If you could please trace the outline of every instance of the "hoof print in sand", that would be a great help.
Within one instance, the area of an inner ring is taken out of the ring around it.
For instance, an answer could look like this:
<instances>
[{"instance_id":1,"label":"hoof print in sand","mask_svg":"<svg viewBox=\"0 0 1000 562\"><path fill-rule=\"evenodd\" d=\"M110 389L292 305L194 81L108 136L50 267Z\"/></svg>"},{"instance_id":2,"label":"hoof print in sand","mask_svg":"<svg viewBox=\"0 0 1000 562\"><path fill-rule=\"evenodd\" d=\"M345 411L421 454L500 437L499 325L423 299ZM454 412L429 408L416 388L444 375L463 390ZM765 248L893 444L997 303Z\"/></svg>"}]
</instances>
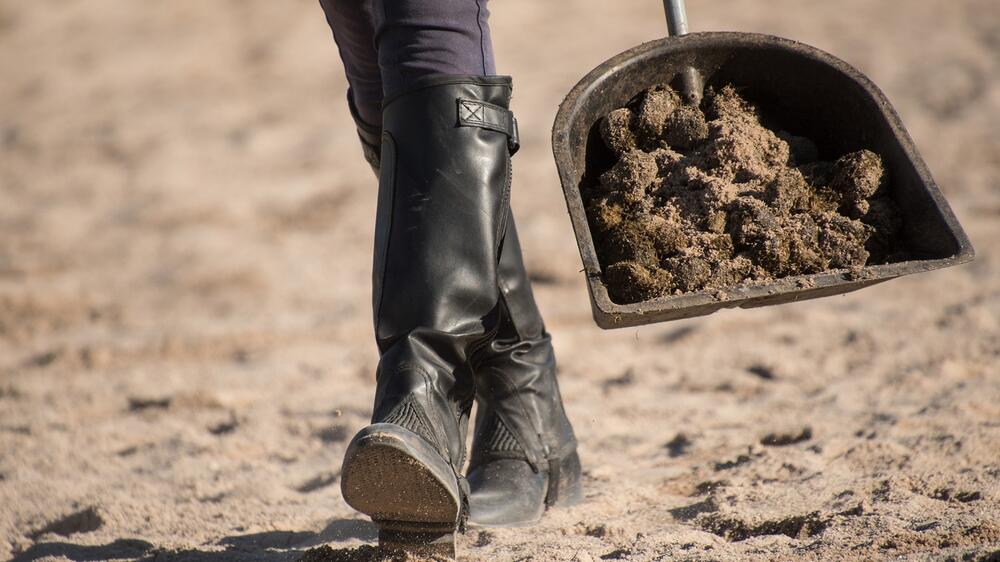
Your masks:
<instances>
[{"instance_id":1,"label":"hoof print in sand","mask_svg":"<svg viewBox=\"0 0 1000 562\"><path fill-rule=\"evenodd\" d=\"M670 514L676 519L680 521L690 521L705 513L713 513L718 511L718 507L713 498L708 499L689 505L669 510Z\"/></svg>"},{"instance_id":2,"label":"hoof print in sand","mask_svg":"<svg viewBox=\"0 0 1000 562\"><path fill-rule=\"evenodd\" d=\"M29 534L29 538L36 540L43 535L51 533L67 537L79 533L86 533L98 530L105 522L95 507L88 507L48 523L43 527Z\"/></svg>"},{"instance_id":3,"label":"hoof print in sand","mask_svg":"<svg viewBox=\"0 0 1000 562\"><path fill-rule=\"evenodd\" d=\"M742 454L731 460L718 462L714 463L713 467L715 471L727 470L747 464L752 461L751 455Z\"/></svg>"},{"instance_id":4,"label":"hoof print in sand","mask_svg":"<svg viewBox=\"0 0 1000 562\"><path fill-rule=\"evenodd\" d=\"M231 433L240 425L240 421L234 414L230 416L229 420L212 425L207 430L213 435L219 436Z\"/></svg>"},{"instance_id":5,"label":"hoof print in sand","mask_svg":"<svg viewBox=\"0 0 1000 562\"><path fill-rule=\"evenodd\" d=\"M700 496L708 494L729 484L724 480L709 480L698 483L695 487L694 492L690 495L695 496Z\"/></svg>"},{"instance_id":6,"label":"hoof print in sand","mask_svg":"<svg viewBox=\"0 0 1000 562\"><path fill-rule=\"evenodd\" d=\"M765 446L770 446L775 447L786 446L799 443L812 439L812 429L807 426L796 433L770 433L761 438L760 443Z\"/></svg>"},{"instance_id":7,"label":"hoof print in sand","mask_svg":"<svg viewBox=\"0 0 1000 562\"><path fill-rule=\"evenodd\" d=\"M784 535L794 539L804 538L819 535L828 527L830 522L828 517L822 517L818 511L803 515L798 515L777 519L768 519L755 522L749 521L730 515L711 514L701 518L699 524L703 529L732 542L738 542L753 537L771 535Z\"/></svg>"},{"instance_id":8,"label":"hoof print in sand","mask_svg":"<svg viewBox=\"0 0 1000 562\"><path fill-rule=\"evenodd\" d=\"M620 548L606 554L600 556L600 560L615 560L624 559L628 557L632 554L632 550Z\"/></svg>"},{"instance_id":9,"label":"hoof print in sand","mask_svg":"<svg viewBox=\"0 0 1000 562\"><path fill-rule=\"evenodd\" d=\"M947 488L937 488L928 496L934 499L945 501L957 501L963 503L968 503L982 499L982 494L978 491L957 491Z\"/></svg>"},{"instance_id":10,"label":"hoof print in sand","mask_svg":"<svg viewBox=\"0 0 1000 562\"><path fill-rule=\"evenodd\" d=\"M134 412L150 410L164 410L169 408L172 401L171 397L159 398L133 397L128 397L128 410Z\"/></svg>"},{"instance_id":11,"label":"hoof print in sand","mask_svg":"<svg viewBox=\"0 0 1000 562\"><path fill-rule=\"evenodd\" d=\"M670 457L675 458L686 454L693 442L683 433L678 433L673 439L663 446L667 449Z\"/></svg>"},{"instance_id":12,"label":"hoof print in sand","mask_svg":"<svg viewBox=\"0 0 1000 562\"><path fill-rule=\"evenodd\" d=\"M24 367L29 368L45 368L55 363L62 356L62 350L50 350L33 355L26 360L23 364Z\"/></svg>"},{"instance_id":13,"label":"hoof print in sand","mask_svg":"<svg viewBox=\"0 0 1000 562\"><path fill-rule=\"evenodd\" d=\"M768 366L760 364L755 364L746 369L749 373L763 380L773 380L777 378L773 369Z\"/></svg>"}]
</instances>

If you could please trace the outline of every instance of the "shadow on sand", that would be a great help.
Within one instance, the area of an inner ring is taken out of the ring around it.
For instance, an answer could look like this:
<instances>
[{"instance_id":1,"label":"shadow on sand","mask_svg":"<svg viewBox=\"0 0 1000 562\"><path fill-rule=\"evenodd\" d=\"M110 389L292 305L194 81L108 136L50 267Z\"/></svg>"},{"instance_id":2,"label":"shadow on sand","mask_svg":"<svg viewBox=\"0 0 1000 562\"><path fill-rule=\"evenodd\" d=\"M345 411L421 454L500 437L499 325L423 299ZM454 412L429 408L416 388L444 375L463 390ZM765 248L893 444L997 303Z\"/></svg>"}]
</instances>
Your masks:
<instances>
[{"instance_id":1,"label":"shadow on sand","mask_svg":"<svg viewBox=\"0 0 1000 562\"><path fill-rule=\"evenodd\" d=\"M85 562L109 560L135 560L143 562L293 562L301 558L305 550L316 546L352 540L371 542L377 540L377 529L370 521L357 519L337 519L331 521L321 532L297 531L273 531L231 536L220 539L216 544L225 550L173 549L158 548L146 541L137 539L119 539L106 545L83 545L66 542L39 542L15 556L10 562L29 562L48 557L62 557L74 562ZM345 550L343 560L351 560L350 550Z\"/></svg>"}]
</instances>

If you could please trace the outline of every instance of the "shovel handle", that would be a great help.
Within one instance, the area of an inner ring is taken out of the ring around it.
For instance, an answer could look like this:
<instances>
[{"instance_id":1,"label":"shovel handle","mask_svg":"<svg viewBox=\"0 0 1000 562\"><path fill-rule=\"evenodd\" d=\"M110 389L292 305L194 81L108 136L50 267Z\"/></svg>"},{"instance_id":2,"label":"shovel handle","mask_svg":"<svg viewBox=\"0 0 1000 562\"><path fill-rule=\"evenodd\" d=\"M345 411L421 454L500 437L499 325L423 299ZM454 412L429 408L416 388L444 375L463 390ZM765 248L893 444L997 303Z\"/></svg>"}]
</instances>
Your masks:
<instances>
[{"instance_id":1,"label":"shovel handle","mask_svg":"<svg viewBox=\"0 0 1000 562\"><path fill-rule=\"evenodd\" d=\"M663 0L664 7L667 23L668 37L675 37L687 34L688 30L687 19L684 0ZM700 103L702 98L703 84L702 78L696 69L692 67L683 68L680 74L680 92L687 102L696 105Z\"/></svg>"},{"instance_id":2,"label":"shovel handle","mask_svg":"<svg viewBox=\"0 0 1000 562\"><path fill-rule=\"evenodd\" d=\"M688 27L684 0L663 0L664 8L667 24L668 36L679 36L684 35L688 32Z\"/></svg>"}]
</instances>

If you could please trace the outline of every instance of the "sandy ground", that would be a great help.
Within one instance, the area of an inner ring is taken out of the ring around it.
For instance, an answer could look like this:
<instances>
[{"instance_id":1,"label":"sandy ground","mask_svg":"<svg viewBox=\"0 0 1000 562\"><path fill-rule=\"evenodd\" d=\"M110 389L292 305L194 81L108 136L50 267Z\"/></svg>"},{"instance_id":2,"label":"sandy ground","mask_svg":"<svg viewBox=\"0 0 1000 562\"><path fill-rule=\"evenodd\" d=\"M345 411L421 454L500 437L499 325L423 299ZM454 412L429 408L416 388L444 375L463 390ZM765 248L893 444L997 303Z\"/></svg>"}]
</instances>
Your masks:
<instances>
[{"instance_id":1,"label":"sandy ground","mask_svg":"<svg viewBox=\"0 0 1000 562\"><path fill-rule=\"evenodd\" d=\"M376 357L371 337L369 284L374 188L343 105L344 79L320 9L313 0L172 1L0 1L0 558L18 560L292 561L313 546L347 548L374 542L374 527L342 503L337 475L346 441L369 415ZM1000 10L995 0L766 0L695 1L688 7L693 30L759 30L798 39L835 53L868 73L892 99L978 249L978 260L960 268L902 279L843 297L613 332L600 331L592 322L579 260L549 149L549 130L557 105L576 80L605 58L664 32L659 2L503 0L493 8L499 67L516 77L515 100L524 144L516 160L514 201L532 277L561 361L561 383L585 464L586 503L550 513L537 528L469 532L458 545L468 560L1000 559L1000 96Z\"/></svg>"}]
</instances>

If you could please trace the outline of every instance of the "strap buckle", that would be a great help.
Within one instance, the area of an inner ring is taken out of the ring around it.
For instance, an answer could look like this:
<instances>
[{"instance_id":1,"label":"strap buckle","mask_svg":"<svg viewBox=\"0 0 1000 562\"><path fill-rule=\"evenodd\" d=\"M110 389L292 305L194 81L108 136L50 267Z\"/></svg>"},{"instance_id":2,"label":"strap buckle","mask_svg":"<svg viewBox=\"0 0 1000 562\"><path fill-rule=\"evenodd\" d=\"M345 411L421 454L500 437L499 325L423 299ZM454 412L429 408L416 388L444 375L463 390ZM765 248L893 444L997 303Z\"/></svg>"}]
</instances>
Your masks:
<instances>
[{"instance_id":1,"label":"strap buckle","mask_svg":"<svg viewBox=\"0 0 1000 562\"><path fill-rule=\"evenodd\" d=\"M469 126L482 128L499 132L508 136L508 151L512 156L520 147L517 122L511 111L503 107L483 101L458 98L457 102L459 126Z\"/></svg>"}]
</instances>

